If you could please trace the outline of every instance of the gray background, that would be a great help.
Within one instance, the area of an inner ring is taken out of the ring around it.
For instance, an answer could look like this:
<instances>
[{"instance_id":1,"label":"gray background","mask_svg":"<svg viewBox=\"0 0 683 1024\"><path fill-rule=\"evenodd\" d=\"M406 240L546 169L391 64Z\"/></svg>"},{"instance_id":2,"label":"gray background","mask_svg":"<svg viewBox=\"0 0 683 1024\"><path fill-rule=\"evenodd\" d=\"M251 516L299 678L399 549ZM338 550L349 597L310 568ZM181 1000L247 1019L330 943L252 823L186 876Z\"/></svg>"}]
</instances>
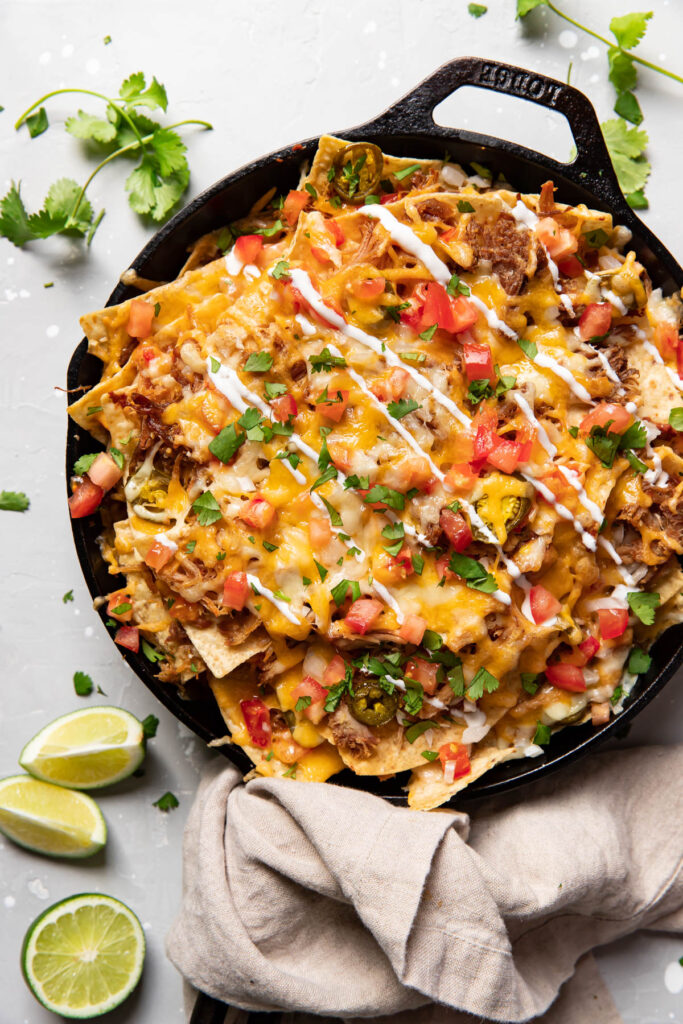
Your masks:
<instances>
[{"instance_id":1,"label":"gray background","mask_svg":"<svg viewBox=\"0 0 683 1024\"><path fill-rule=\"evenodd\" d=\"M78 891L103 890L127 901L144 922L150 950L139 993L110 1020L152 1024L182 1020L181 981L163 955L163 938L179 901L182 828L201 769L210 756L200 743L159 706L124 665L91 607L75 556L66 511L63 470L64 396L54 386L63 385L68 358L80 337L78 315L100 306L149 234L127 206L122 187L127 168L113 164L96 179L89 198L108 211L88 255L79 243L57 238L19 250L0 239L0 345L4 351L0 381L1 488L25 490L32 500L28 514L0 513L2 584L0 588L0 775L15 773L21 745L53 717L86 704L72 692L73 671L87 671L107 694L88 697L89 703L115 703L142 717L153 711L161 721L143 776L99 797L111 830L106 854L80 865L54 863L0 842L0 1024L40 1024L55 1019L35 1003L19 978L18 953L26 926L48 903ZM187 199L242 163L300 138L368 120L453 55L474 54L506 60L564 79L573 61L572 82L589 94L602 118L610 116L613 92L607 81L604 48L542 10L523 26L514 21L514 0L488 0L488 14L476 21L467 14L467 0L346 0L344 4L287 0L250 3L165 0L44 2L0 0L0 178L3 195L11 178L22 178L26 204L37 209L51 181L65 174L83 181L91 164L60 123L79 106L99 112L97 100L58 97L48 105L53 128L35 141L11 127L17 116L44 92L70 84L115 93L122 78L140 68L166 84L170 97L168 122L196 116L213 122L214 132L188 132L192 178ZM683 87L646 71L639 90L653 165L646 221L681 261L683 216L679 183L683 154L681 114ZM644 933L605 949L598 954L601 969L628 1024L681 1021L681 998L666 990L664 969L683 952L679 939ZM438 120L511 138L564 159L572 141L563 119L529 105L470 90L443 104ZM679 0L650 0L655 16L642 47L643 55L683 72L680 44L683 16ZM674 680L635 725L627 742L674 742L681 739L679 680ZM611 16L634 4L563 0L570 12L604 33ZM151 805L168 788L178 795L181 807L165 816ZM63 605L62 594L73 587L75 602Z\"/></svg>"}]
</instances>

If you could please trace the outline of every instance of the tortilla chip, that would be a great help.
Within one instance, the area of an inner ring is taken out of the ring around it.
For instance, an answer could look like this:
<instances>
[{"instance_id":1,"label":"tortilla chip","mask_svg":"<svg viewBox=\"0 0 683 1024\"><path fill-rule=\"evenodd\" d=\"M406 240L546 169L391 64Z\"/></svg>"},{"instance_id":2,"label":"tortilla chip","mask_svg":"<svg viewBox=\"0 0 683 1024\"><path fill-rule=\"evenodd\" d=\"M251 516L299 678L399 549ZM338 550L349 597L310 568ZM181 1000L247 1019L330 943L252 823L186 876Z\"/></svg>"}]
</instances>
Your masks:
<instances>
[{"instance_id":1,"label":"tortilla chip","mask_svg":"<svg viewBox=\"0 0 683 1024\"><path fill-rule=\"evenodd\" d=\"M219 679L226 677L236 668L249 660L257 654L264 652L270 645L270 639L264 629L259 629L241 643L232 646L217 625L201 628L188 624L184 624L185 631L213 675Z\"/></svg>"},{"instance_id":2,"label":"tortilla chip","mask_svg":"<svg viewBox=\"0 0 683 1024\"><path fill-rule=\"evenodd\" d=\"M670 408L682 405L683 400L682 390L675 386L664 365L656 361L652 354L646 348L644 342L640 341L626 349L629 368L639 372L638 415L661 424L667 424Z\"/></svg>"},{"instance_id":3,"label":"tortilla chip","mask_svg":"<svg viewBox=\"0 0 683 1024\"><path fill-rule=\"evenodd\" d=\"M106 377L68 407L68 413L76 423L100 441L105 444L109 441L107 414L114 404L107 397L109 392L116 391L129 386L135 378L138 369L129 363L112 376ZM102 407L102 412L89 415L88 409Z\"/></svg>"}]
</instances>

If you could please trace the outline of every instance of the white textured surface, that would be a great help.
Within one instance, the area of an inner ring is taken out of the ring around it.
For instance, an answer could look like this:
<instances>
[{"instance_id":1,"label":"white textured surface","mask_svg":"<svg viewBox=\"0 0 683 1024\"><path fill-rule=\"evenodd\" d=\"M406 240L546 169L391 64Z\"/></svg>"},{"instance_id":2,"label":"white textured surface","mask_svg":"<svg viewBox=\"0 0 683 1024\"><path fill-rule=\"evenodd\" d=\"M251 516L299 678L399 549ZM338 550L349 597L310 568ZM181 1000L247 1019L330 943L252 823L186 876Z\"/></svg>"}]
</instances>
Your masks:
<instances>
[{"instance_id":1,"label":"white textured surface","mask_svg":"<svg viewBox=\"0 0 683 1024\"><path fill-rule=\"evenodd\" d=\"M124 168L113 166L97 177L90 199L108 210L88 257L70 240L53 240L19 251L0 239L0 319L5 360L0 378L1 488L25 490L33 500L29 514L0 513L3 586L0 591L0 660L3 692L0 707L0 775L14 773L21 745L51 718L86 703L74 695L71 678L77 668L91 674L107 695L88 698L89 703L117 703L142 717L153 711L161 720L157 739L151 745L145 775L98 797L111 829L104 855L79 865L54 863L0 842L0 1024L45 1024L54 1018L36 1004L17 976L21 939L29 922L50 902L77 891L99 889L124 899L141 916L150 950L142 986L129 1003L107 1019L145 1024L182 1020L180 980L163 956L163 936L179 899L182 826L206 753L199 742L153 701L120 659L90 605L72 545L64 497L63 443L65 428L63 385L67 360L80 337L78 315L101 304L148 235L124 201ZM96 111L96 101L52 100L49 109L53 127L36 141L11 129L17 115L44 92L71 84L114 92L122 77L141 67L168 86L171 121L195 116L213 121L214 133L198 133L189 141L193 195L241 163L300 138L368 120L450 57L470 53L502 59L562 78L573 60L572 82L589 93L603 118L610 115L611 94L602 47L542 11L523 27L514 22L514 0L488 0L489 14L476 21L467 15L467 0L349 1L342 5L301 0L188 5L177 0L121 0L117 3L4 1L0 6L0 51L4 70L0 119L0 185L3 195L11 178L22 178L25 202L36 209L52 179L65 174L84 179L87 165L76 141L61 131L59 122L79 105ZM642 934L600 953L600 965L627 1024L681 1022L680 997L665 987L666 966L681 955L679 940ZM639 93L652 143L651 209L643 218L681 260L683 211L673 200L683 156L680 116L683 87L645 72ZM562 158L568 151L570 136L560 120L530 106L469 90L442 104L440 122L507 136ZM676 0L651 0L655 12L642 54L683 70L679 45L683 16ZM634 726L628 742L681 740L680 699L674 680ZM632 3L565 0L564 6L599 30ZM181 808L164 816L151 803L169 788L179 796ZM73 587L75 603L62 605L61 595Z\"/></svg>"}]
</instances>

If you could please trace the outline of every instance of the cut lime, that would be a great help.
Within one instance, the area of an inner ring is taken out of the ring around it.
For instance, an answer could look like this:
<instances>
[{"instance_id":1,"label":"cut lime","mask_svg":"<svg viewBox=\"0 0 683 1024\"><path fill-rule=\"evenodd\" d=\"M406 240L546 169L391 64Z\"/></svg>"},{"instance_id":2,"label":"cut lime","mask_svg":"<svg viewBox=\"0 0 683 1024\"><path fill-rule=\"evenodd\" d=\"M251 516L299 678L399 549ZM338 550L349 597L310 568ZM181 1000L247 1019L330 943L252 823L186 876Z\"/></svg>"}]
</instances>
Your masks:
<instances>
[{"instance_id":1,"label":"cut lime","mask_svg":"<svg viewBox=\"0 0 683 1024\"><path fill-rule=\"evenodd\" d=\"M79 858L90 856L100 850L106 842L107 832L105 821L99 808L93 799L87 795L37 780L27 775L19 775L0 780L0 830L10 839L35 852L56 856Z\"/></svg>"},{"instance_id":2,"label":"cut lime","mask_svg":"<svg viewBox=\"0 0 683 1024\"><path fill-rule=\"evenodd\" d=\"M119 781L131 775L139 766L145 755L142 723L130 713L117 707L101 706L81 710L59 717L41 730L22 750L19 760L21 766L37 778L74 789L96 789Z\"/></svg>"},{"instance_id":3,"label":"cut lime","mask_svg":"<svg viewBox=\"0 0 683 1024\"><path fill-rule=\"evenodd\" d=\"M25 937L21 955L22 969L26 982L35 996L47 1009L70 1019L88 1019L112 1010L127 998L136 986L141 976L145 953L144 933L136 915L120 901L102 894L80 894L65 899L51 906L32 923Z\"/></svg>"}]
</instances>

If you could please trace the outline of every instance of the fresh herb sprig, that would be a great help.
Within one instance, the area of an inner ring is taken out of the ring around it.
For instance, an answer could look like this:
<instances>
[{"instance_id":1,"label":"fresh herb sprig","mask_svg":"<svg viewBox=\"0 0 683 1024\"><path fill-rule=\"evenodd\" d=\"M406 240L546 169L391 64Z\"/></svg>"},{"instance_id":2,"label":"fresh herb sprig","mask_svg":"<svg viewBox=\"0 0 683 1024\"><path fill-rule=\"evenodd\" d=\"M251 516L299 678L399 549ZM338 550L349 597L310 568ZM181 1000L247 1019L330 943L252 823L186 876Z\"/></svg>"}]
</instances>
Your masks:
<instances>
[{"instance_id":1,"label":"fresh herb sprig","mask_svg":"<svg viewBox=\"0 0 683 1024\"><path fill-rule=\"evenodd\" d=\"M50 186L42 208L37 213L28 214L20 193L20 183L14 183L0 202L0 234L19 247L28 242L58 234L85 237L89 246L105 212L101 210L97 215L86 197L86 191L97 174L110 163L120 157L140 157L140 161L126 179L125 185L130 205L135 212L157 221L164 220L186 190L190 178L185 145L174 129L193 124L210 130L213 126L204 120L188 119L164 126L141 112L141 108L166 112L168 101L165 88L154 76L149 86L143 72L135 72L124 80L115 98L90 89L61 88L42 96L21 115L14 126L17 130L26 123L32 139L43 133L49 124L43 103L58 95L79 94L101 99L106 105L103 118L82 110L65 120L65 129L75 137L87 141L102 153L103 157L81 187L74 179L60 178Z\"/></svg>"}]
</instances>

